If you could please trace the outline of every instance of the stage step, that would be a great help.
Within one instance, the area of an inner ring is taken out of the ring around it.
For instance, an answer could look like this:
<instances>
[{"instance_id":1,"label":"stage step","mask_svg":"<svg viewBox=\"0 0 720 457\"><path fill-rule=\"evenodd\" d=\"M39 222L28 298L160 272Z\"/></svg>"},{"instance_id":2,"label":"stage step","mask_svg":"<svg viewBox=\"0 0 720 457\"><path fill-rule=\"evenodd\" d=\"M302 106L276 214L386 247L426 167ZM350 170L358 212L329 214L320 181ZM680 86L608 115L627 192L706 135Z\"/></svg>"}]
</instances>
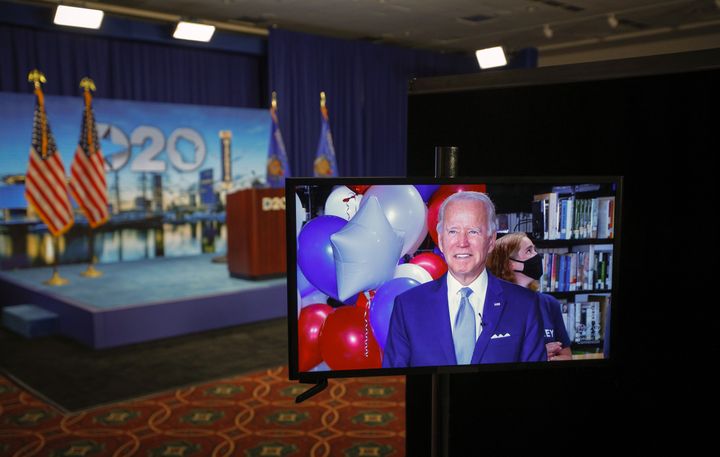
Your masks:
<instances>
[{"instance_id":1,"label":"stage step","mask_svg":"<svg viewBox=\"0 0 720 457\"><path fill-rule=\"evenodd\" d=\"M4 326L12 331L30 339L38 337L53 335L57 333L59 325L59 320L57 314L35 305L29 304L23 304L4 307L2 310L2 321Z\"/></svg>"}]
</instances>

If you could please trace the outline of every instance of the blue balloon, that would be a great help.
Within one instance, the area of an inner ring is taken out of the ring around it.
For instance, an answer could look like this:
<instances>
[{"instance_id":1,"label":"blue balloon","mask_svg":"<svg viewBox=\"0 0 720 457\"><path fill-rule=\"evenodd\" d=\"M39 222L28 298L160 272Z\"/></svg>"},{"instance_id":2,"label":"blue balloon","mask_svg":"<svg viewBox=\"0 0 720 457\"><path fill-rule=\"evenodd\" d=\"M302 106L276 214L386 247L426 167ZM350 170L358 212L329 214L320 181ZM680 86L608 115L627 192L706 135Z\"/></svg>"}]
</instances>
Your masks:
<instances>
[{"instance_id":1,"label":"blue balloon","mask_svg":"<svg viewBox=\"0 0 720 457\"><path fill-rule=\"evenodd\" d=\"M415 185L415 189L416 188L420 194L424 202L428 202L432 196L440 187L440 185Z\"/></svg>"},{"instance_id":2,"label":"blue balloon","mask_svg":"<svg viewBox=\"0 0 720 457\"><path fill-rule=\"evenodd\" d=\"M437 246L433 249L433 253L439 256L443 259L445 259L445 257L441 250Z\"/></svg>"},{"instance_id":3,"label":"blue balloon","mask_svg":"<svg viewBox=\"0 0 720 457\"><path fill-rule=\"evenodd\" d=\"M303 307L314 304L327 304L328 299L328 295L325 294L317 289L313 289L313 291L306 295L301 298L301 307Z\"/></svg>"},{"instance_id":4,"label":"blue balloon","mask_svg":"<svg viewBox=\"0 0 720 457\"><path fill-rule=\"evenodd\" d=\"M319 216L307 223L302 229L298 238L298 248L297 261L301 271L310 283L325 294L337 299L338 293L333 250L329 237L347 225L346 220L336 216Z\"/></svg>"},{"instance_id":5,"label":"blue balloon","mask_svg":"<svg viewBox=\"0 0 720 457\"><path fill-rule=\"evenodd\" d=\"M307 295L316 290L316 289L308 280L299 268L297 274L297 288L301 295L303 297Z\"/></svg>"},{"instance_id":6,"label":"blue balloon","mask_svg":"<svg viewBox=\"0 0 720 457\"><path fill-rule=\"evenodd\" d=\"M400 294L420 284L420 283L410 278L396 278L387 282L378 288L370 306L370 310L369 314L371 327L378 343L383 350L387 339L389 328L390 319L394 305L395 298Z\"/></svg>"}]
</instances>

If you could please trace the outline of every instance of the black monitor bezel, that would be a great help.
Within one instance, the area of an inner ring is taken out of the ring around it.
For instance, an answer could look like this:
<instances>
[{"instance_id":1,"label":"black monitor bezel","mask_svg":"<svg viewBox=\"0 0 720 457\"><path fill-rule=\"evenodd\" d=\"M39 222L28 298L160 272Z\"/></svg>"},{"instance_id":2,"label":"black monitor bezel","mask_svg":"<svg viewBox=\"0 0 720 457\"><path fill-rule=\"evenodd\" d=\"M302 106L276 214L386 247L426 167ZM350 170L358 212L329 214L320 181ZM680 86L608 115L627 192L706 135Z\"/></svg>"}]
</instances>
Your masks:
<instances>
[{"instance_id":1,"label":"black monitor bezel","mask_svg":"<svg viewBox=\"0 0 720 457\"><path fill-rule=\"evenodd\" d=\"M601 359L589 359L550 363L524 362L445 366L433 366L394 368L379 368L356 370L337 370L318 372L299 372L298 364L297 273L297 251L295 199L286 196L294 196L296 185L384 185L477 184L614 184L616 188L615 215L615 229L613 241L612 285L613 284L610 340L611 354L617 354L618 350L617 323L619 306L620 274L620 250L622 231L622 198L623 176L594 176L574 175L569 176L485 176L450 178L418 177L335 177L327 178L305 177L287 177L285 191L286 199L286 220L288 327L288 357L289 379L312 383L328 378L366 377L428 374L471 373L516 370L556 369L560 368L589 366L598 367L611 367L618 361L615 355Z\"/></svg>"}]
</instances>

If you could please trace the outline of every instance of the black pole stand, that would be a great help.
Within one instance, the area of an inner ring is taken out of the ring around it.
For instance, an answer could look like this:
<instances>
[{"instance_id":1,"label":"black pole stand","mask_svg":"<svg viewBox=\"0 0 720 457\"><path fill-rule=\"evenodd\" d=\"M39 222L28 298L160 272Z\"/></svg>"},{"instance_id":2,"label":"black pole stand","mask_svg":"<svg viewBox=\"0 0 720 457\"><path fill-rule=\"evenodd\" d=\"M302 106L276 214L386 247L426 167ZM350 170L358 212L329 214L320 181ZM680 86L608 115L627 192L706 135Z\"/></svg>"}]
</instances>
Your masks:
<instances>
[{"instance_id":1,"label":"black pole stand","mask_svg":"<svg viewBox=\"0 0 720 457\"><path fill-rule=\"evenodd\" d=\"M319 380L315 385L296 397L295 403L300 403L308 399L324 390L328 386L328 382L327 378L322 378L324 379Z\"/></svg>"},{"instance_id":2,"label":"black pole stand","mask_svg":"<svg viewBox=\"0 0 720 457\"><path fill-rule=\"evenodd\" d=\"M433 373L432 377L431 418L431 457L447 457L449 453L449 421L450 399L450 374ZM435 147L435 177L446 177L453 178L457 177L459 168L459 149L455 147Z\"/></svg>"}]
</instances>

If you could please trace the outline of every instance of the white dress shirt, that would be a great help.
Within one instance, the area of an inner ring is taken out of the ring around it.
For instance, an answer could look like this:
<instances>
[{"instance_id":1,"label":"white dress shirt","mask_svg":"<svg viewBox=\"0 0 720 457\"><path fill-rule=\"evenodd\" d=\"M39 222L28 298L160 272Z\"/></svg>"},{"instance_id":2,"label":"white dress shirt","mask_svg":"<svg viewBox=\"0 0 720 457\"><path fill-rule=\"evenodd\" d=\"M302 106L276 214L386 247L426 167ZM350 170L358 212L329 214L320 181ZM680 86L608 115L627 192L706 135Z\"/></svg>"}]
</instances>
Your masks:
<instances>
[{"instance_id":1,"label":"white dress shirt","mask_svg":"<svg viewBox=\"0 0 720 457\"><path fill-rule=\"evenodd\" d=\"M481 314L483 311L488 283L488 278L486 269L481 273L469 286L464 286L448 272L447 277L448 299L450 323L452 332L454 337L454 326L456 317L459 311L460 301L461 297L460 290L465 287L471 288L473 292L468 298L471 305L474 311L476 330L476 342L482 332L481 319Z\"/></svg>"}]
</instances>

